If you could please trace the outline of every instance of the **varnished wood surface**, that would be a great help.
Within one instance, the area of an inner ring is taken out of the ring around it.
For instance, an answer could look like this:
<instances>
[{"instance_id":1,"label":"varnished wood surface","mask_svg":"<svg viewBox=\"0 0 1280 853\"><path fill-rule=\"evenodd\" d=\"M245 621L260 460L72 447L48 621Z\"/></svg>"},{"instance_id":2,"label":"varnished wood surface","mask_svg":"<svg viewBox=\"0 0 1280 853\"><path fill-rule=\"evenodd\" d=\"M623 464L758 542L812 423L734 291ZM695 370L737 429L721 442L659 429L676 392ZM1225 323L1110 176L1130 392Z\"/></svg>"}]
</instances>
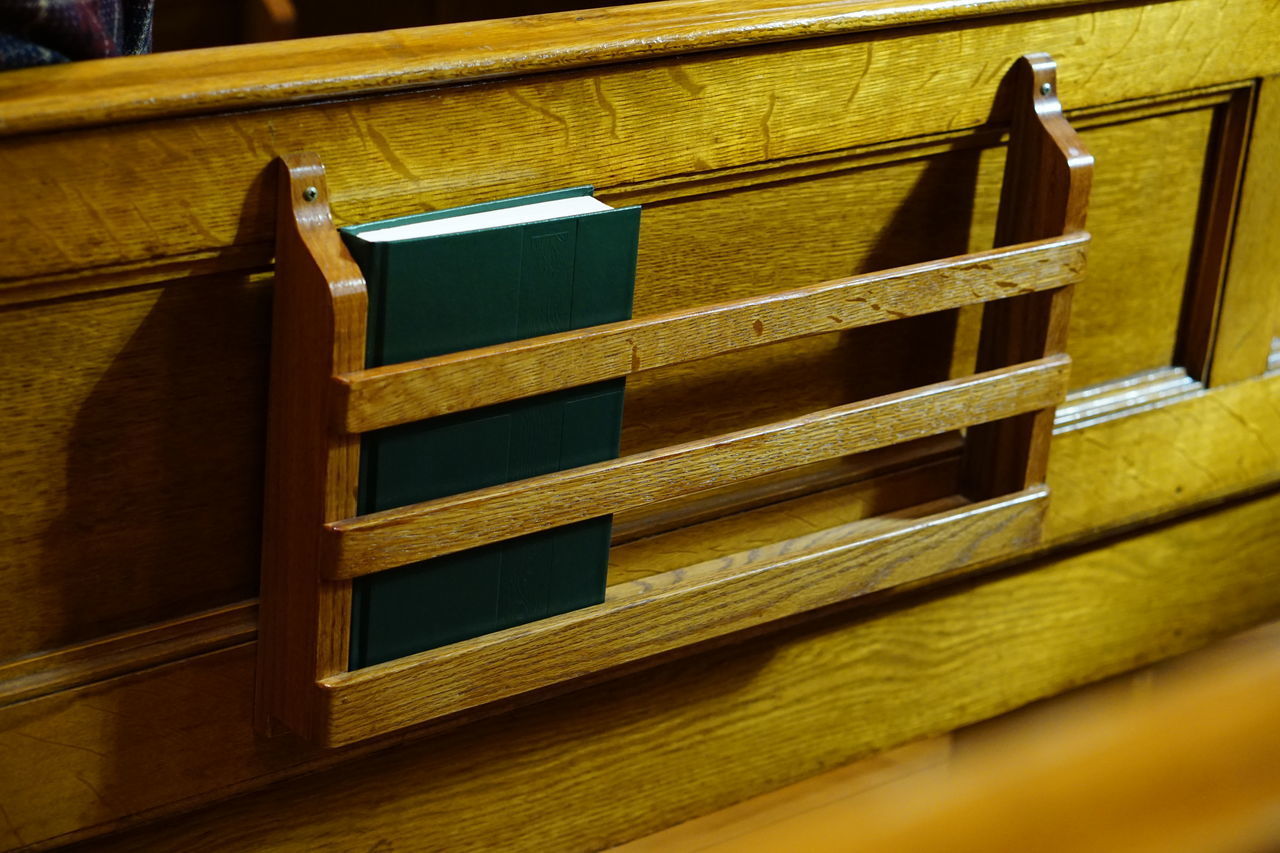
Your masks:
<instances>
[{"instance_id":1,"label":"varnished wood surface","mask_svg":"<svg viewBox=\"0 0 1280 853\"><path fill-rule=\"evenodd\" d=\"M939 501L901 518L873 518L609 588L603 604L324 680L322 690L328 725L321 736L327 745L340 745L670 651L853 598L963 568L973 568L1030 548L1038 542L1048 493L1043 487L979 504L956 506L954 501Z\"/></svg>"},{"instance_id":2,"label":"varnished wood surface","mask_svg":"<svg viewBox=\"0 0 1280 853\"><path fill-rule=\"evenodd\" d=\"M328 524L328 556L322 570L334 579L350 578L607 513L624 510L788 468L866 451L1056 405L1065 395L1070 358L1061 355L815 413L793 420L555 473Z\"/></svg>"},{"instance_id":3,"label":"varnished wood surface","mask_svg":"<svg viewBox=\"0 0 1280 853\"><path fill-rule=\"evenodd\" d=\"M352 591L349 583L320 582L316 572L321 546L319 531L323 523L355 514L357 503L355 483L360 465L358 436L331 433L326 415L327 387L331 376L364 366L368 302L364 279L332 224L324 166L312 156L301 154L278 162L278 230L262 548L261 651L257 672L258 728L269 734L276 719L303 733L312 731L311 707L303 700L316 680L346 670L349 653Z\"/></svg>"},{"instance_id":4,"label":"varnished wood surface","mask_svg":"<svg viewBox=\"0 0 1280 853\"><path fill-rule=\"evenodd\" d=\"M1011 130L995 236L997 247L1084 231L1092 184L1094 159L1063 115L1054 60L1048 54L1036 53L1022 57L1012 66L1006 78L1011 118ZM1053 408L977 425L966 433L966 492L986 498L1044 483L1054 419ZM989 370L1065 352L1074 286L1054 290L1019 294L984 306L976 363L979 370Z\"/></svg>"},{"instance_id":5,"label":"varnished wood surface","mask_svg":"<svg viewBox=\"0 0 1280 853\"><path fill-rule=\"evenodd\" d=\"M687 566L692 561L721 559L815 530L841 527L872 516L892 514L947 498L955 479L957 436L947 435L845 460L833 468L807 473L781 491L766 481L758 493L736 489L732 493L733 505L741 511L725 513L724 502L731 496L705 492L695 500L662 507L661 512L622 514L615 522L607 585L623 584ZM0 667L0 705L91 684L116 675L139 671L186 656L194 656L254 640L258 628L257 601L249 600L116 634L42 654L21 657ZM777 502L783 501L790 524L777 514ZM703 520L698 530L688 525Z\"/></svg>"},{"instance_id":6,"label":"varnished wood surface","mask_svg":"<svg viewBox=\"0 0 1280 853\"><path fill-rule=\"evenodd\" d=\"M330 383L360 363L365 348L365 286L332 224L324 171L312 153L279 160L276 293L268 459L258 725L267 734L277 719L307 737L337 746L556 684L894 585L1009 556L1038 542L1047 492L1043 484L1054 407L1065 395L1070 358L1061 352L1071 289L1082 273L1083 241L1074 259L1053 257L1066 236L1083 235L1093 161L1060 111L1051 57L1036 53L1017 60L1011 72L1013 122L1001 220L1033 219L1041 245L1012 246L1004 255L957 258L909 271L898 284L916 299L905 311L884 310L856 279L814 286L767 301L754 300L599 328L629 346L628 373L640 370L640 329L669 333L648 342L649 357L670 364L751 347L769 324L779 342L819 331L840 312L853 314L848 328L945 310L982 297L1025 306L1009 315L995 338L1031 340L990 371L716 437L332 524L323 543L316 522L351 512L360 452L351 433L329 434ZM806 578L803 596L791 591L792 560L781 569L696 566L645 579L634 595L619 588L602 605L552 619L525 633L498 632L485 643L464 643L445 659L417 656L343 677L349 633L352 577L594 517L622 512L790 469L974 426L998 423L1026 438L986 446L970 438L980 465L1026 473L982 503L960 512L923 511L918 523L889 529L887 519L837 535L843 546L827 549L829 584ZM546 666L522 666L501 679L502 689L469 693L463 686L491 681L497 660L540 658ZM999 259L1056 261L1062 273L1042 276L1004 267ZM844 569L865 562L880 578L849 587ZM959 548L950 560L933 540L939 533ZM578 351L576 360L606 371L610 368ZM961 278L959 293L946 291L950 274ZM501 384L499 378L480 376L474 384ZM569 338L578 344L590 340L590 330ZM903 562L914 563L908 571L885 571ZM519 652L520 639L531 639L533 648ZM788 606L765 606L781 596Z\"/></svg>"},{"instance_id":7,"label":"varnished wood surface","mask_svg":"<svg viewBox=\"0 0 1280 853\"><path fill-rule=\"evenodd\" d=\"M254 639L258 629L256 606L248 603L238 603L199 614L182 616L168 622L157 623L46 653L22 657L0 665L0 707L35 697L105 680L120 675L245 643Z\"/></svg>"},{"instance_id":8,"label":"varnished wood surface","mask_svg":"<svg viewBox=\"0 0 1280 853\"><path fill-rule=\"evenodd\" d=\"M803 821L806 814L820 808L876 795L878 791L913 784L937 774L947 774L952 756L952 735L915 742L819 775L635 840L611 849L612 853L724 853L723 849L746 834L783 821Z\"/></svg>"},{"instance_id":9,"label":"varnished wood surface","mask_svg":"<svg viewBox=\"0 0 1280 853\"><path fill-rule=\"evenodd\" d=\"M802 818L709 841L702 849L715 853L769 853L783 848L828 853L853 849L949 853L985 853L992 850L1033 850L1045 853L1193 853L1274 849L1280 838L1274 807L1280 798L1280 741L1274 723L1280 712L1280 660L1275 646L1261 643L1249 651L1244 639L1237 653L1206 654L1144 696L1125 695L1118 688L1082 698L987 733L978 745L959 755L947 774L935 773L851 803L819 806Z\"/></svg>"},{"instance_id":10,"label":"varnished wood surface","mask_svg":"<svg viewBox=\"0 0 1280 853\"><path fill-rule=\"evenodd\" d=\"M343 413L339 426L351 432L363 432L517 398L812 335L855 328L1063 286L1078 281L1084 272L1088 235L1076 233L1031 244L812 285L805 288L642 319L367 370L340 377L335 407Z\"/></svg>"},{"instance_id":11,"label":"varnished wood surface","mask_svg":"<svg viewBox=\"0 0 1280 853\"><path fill-rule=\"evenodd\" d=\"M92 300L0 311L0 430L6 438L0 457L0 527L0 660L30 655L251 598L257 589L271 290L259 276L188 279L179 289L141 289Z\"/></svg>"},{"instance_id":12,"label":"varnished wood surface","mask_svg":"<svg viewBox=\"0 0 1280 853\"><path fill-rule=\"evenodd\" d=\"M985 580L906 597L875 611L855 611L684 660L413 743L399 742L372 756L146 828L94 849L194 849L211 841L224 851L294 850L384 844L407 850L596 849L624 841L905 741L943 732L1061 690L1192 648L1271 618L1280 608L1276 561L1280 497L1272 495L1055 560L1030 564ZM0 735L0 742L19 764L43 755L58 762L59 773L1 778L0 799L28 841L85 826L87 813L106 819L211 790L237 765L278 772L308 755L286 739L255 741L248 735L250 650L233 650L186 667L170 667L88 689L80 702L50 696L26 707ZM204 698L195 721L180 699L192 695ZM104 795L105 803L88 792L77 773ZM145 717L137 710L173 696ZM113 745L127 742L135 747L122 755Z\"/></svg>"},{"instance_id":13,"label":"varnished wood surface","mask_svg":"<svg viewBox=\"0 0 1280 853\"><path fill-rule=\"evenodd\" d=\"M177 280L155 287L0 310L0 396L10 403L0 413L10 452L0 455L0 505L6 514L0 568L16 597L0 599L0 649L5 657L33 653L248 598L255 593L270 309L270 279L236 274ZM969 248L967 230L952 219L972 189L957 177L978 160L972 247L990 245L1001 162L998 150L964 151L804 177L789 169L766 171L767 183L646 208L637 294L647 313L778 289ZM1185 281L1209 119L1206 109L1105 123L1085 131L1086 142L1110 167L1099 170L1088 276L1073 301L1072 384L1088 384L1169 363L1174 347L1181 280ZM920 318L849 333L815 337L794 348L763 347L749 355L636 374L629 382L622 451L633 454L946 378L948 326L939 318ZM1255 282L1264 295L1269 281L1261 264ZM136 512L116 514L113 503L128 504ZM1159 159L1142 155L1155 144Z\"/></svg>"},{"instance_id":14,"label":"varnished wood surface","mask_svg":"<svg viewBox=\"0 0 1280 853\"><path fill-rule=\"evenodd\" d=\"M1274 375L1263 380L1233 385L1056 438L1051 453L1048 480L1056 496L1046 525L1045 540L1059 543L1086 536L1089 532L1126 526L1176 513L1192 494L1206 501L1261 487L1280 479L1280 376Z\"/></svg>"},{"instance_id":15,"label":"varnished wood surface","mask_svg":"<svg viewBox=\"0 0 1280 853\"><path fill-rule=\"evenodd\" d=\"M945 32L907 30L890 40L817 40L741 54L713 53L583 72L303 107L131 124L108 129L13 137L0 144L0 163L6 172L0 227L27 235L0 259L1 292L23 299L175 277L155 270L251 268L269 262L274 208L265 169L273 155L314 149L329 169L336 219L342 224L585 182L606 188L981 126L988 121L995 87L1007 64L1033 46L1057 57L1069 107L1094 106L1245 79L1280 70L1271 46L1278 24L1266 0L1241 0L1228 6L1199 0L1145 6L1104 6L1085 17L995 18L978 32L961 26ZM1202 44L1233 42L1233 51L1205 52L1204 62L1168 63L1160 58L1177 51L1196 57ZM105 227L111 237L85 245L76 236ZM166 168L141 171L132 166L140 157L158 159ZM179 216L158 218L146 213L176 205ZM39 176L58 175L52 188ZM1089 73L1106 62L1107 74ZM1186 41L1170 44L1171 31ZM661 126L646 117L663 114ZM477 149L475 138L493 140Z\"/></svg>"},{"instance_id":16,"label":"varnished wood surface","mask_svg":"<svg viewBox=\"0 0 1280 853\"><path fill-rule=\"evenodd\" d=\"M237 46L194 53L145 56L104 66L76 64L58 68L56 75L40 71L7 75L0 82L0 100L7 105L0 117L0 132L25 132L96 123L265 106L322 98L478 80L703 50L1082 5L1095 0L939 0L925 4L908 0L846 0L842 2L812 2L678 0L581 11L277 44ZM87 83L98 93L88 105L82 96Z\"/></svg>"},{"instance_id":17,"label":"varnished wood surface","mask_svg":"<svg viewBox=\"0 0 1280 853\"><path fill-rule=\"evenodd\" d=\"M36 777L0 773L0 802L28 841L213 797L323 764L322 758L291 737L254 741L250 735L253 647L209 655L5 709L5 747L17 767L43 763L59 770ZM1055 488L1047 533L1058 543L1096 535L1102 529L1178 512L1192 495L1217 498L1259 486L1280 476L1280 413L1273 379L1261 384L1241 383L1056 438L1049 477ZM1132 609L1145 614L1152 603L1169 610L1150 625L1160 633L1127 636L1123 644L1153 658L1172 652L1168 637L1190 649L1209 636L1224 607L1231 613L1246 603L1261 613L1274 606L1266 596L1255 601L1253 584L1273 567L1274 544L1237 564L1236 535L1248 542L1271 531L1279 508L1273 500L1236 513L1238 526L1206 533L1203 552L1184 545L1147 549L1140 537L1107 567L1096 564L1082 576L1102 581L1145 577L1151 585ZM795 534L887 510L883 505L821 495L716 523L716 539L754 548L786 518ZM650 547L678 567L706 548L705 538L673 530L666 544L644 540L625 547ZM672 683L673 697L651 696L643 678L632 694L629 681L600 690L626 707L634 695L650 696L655 726L685 687ZM695 808L662 812L643 832L723 805L748 793L732 795L699 789ZM953 709L942 699L913 707L906 720L921 723ZM811 678L819 670L836 679L841 667L816 649L812 667L796 677ZM797 767L779 753L763 774L778 785L777 766ZM425 754L407 765L427 773L433 761ZM807 756L792 777L798 778L818 769ZM926 649L909 629L902 635L909 649ZM637 707L622 716L638 722L650 713ZM660 751L649 769L658 774L668 755ZM352 754L344 749L323 761L349 760ZM1096 673L1069 677L1071 685L1097 677ZM1196 627L1189 633L1168 634L1188 622ZM545 725L552 726L558 706L548 710ZM1176 435L1172 449L1157 437ZM888 491L876 500L890 500L902 492ZM1084 622L1063 622L1083 632ZM986 685L1004 698L1003 686ZM1263 594L1277 586L1267 579ZM775 700L785 707L790 693ZM417 785L399 775L400 785ZM652 553L640 561L653 566Z\"/></svg>"},{"instance_id":18,"label":"varnished wood surface","mask_svg":"<svg viewBox=\"0 0 1280 853\"><path fill-rule=\"evenodd\" d=\"M1238 220L1229 254L1226 288L1222 294L1216 341L1208 383L1214 385L1253 378L1265 372L1274 337L1280 334L1280 240L1276 236L1275 223L1280 222L1280 78L1272 77L1263 81L1257 96L1254 131L1248 152Z\"/></svg>"},{"instance_id":19,"label":"varnished wood surface","mask_svg":"<svg viewBox=\"0 0 1280 853\"><path fill-rule=\"evenodd\" d=\"M1210 170L1203 183L1203 197L1197 230L1196 264L1187 285L1177 351L1175 355L1176 363L1185 366L1191 376L1205 383L1209 381L1216 345L1225 279L1237 212L1240 206L1241 187L1252 129L1257 94L1254 87L1244 87L1236 91L1226 105L1216 111L1214 129L1207 165Z\"/></svg>"},{"instance_id":20,"label":"varnished wood surface","mask_svg":"<svg viewBox=\"0 0 1280 853\"><path fill-rule=\"evenodd\" d=\"M1184 656L1060 696L937 739L921 741L735 805L613 849L617 853L744 853L750 850L1014 850L1113 851L1117 853L1270 849L1280 837L1273 815L1280 777L1273 772L1280 744L1272 721L1280 711L1279 623L1270 623Z\"/></svg>"},{"instance_id":21,"label":"varnished wood surface","mask_svg":"<svg viewBox=\"0 0 1280 853\"><path fill-rule=\"evenodd\" d=\"M610 202L644 198L647 230L639 296L652 312L710 301L690 289L716 258L707 287L729 299L990 246L1001 155L989 113L995 78L1013 56L1041 48L1061 60L1061 85L1100 164L1091 214L1091 277L1078 291L1070 340L1077 381L1088 385L1171 364L1216 110L1241 85L1274 72L1275 10L1267 3L1171 0L820 39L453 88L180 121L153 120L7 139L0 148L5 233L20 234L5 262L0 416L12 452L0 456L5 595L0 641L10 659L252 596L255 567L260 461L274 196L265 169L274 154L317 147L331 165L337 220L349 222L571 183L596 182ZM442 815L481 814L457 847L513 837L527 825L535 843L604 844L717 806L889 742L863 737L880 719L917 730L955 725L956 695L976 697L963 711L974 717L1204 640L1276 606L1251 537L1277 517L1273 502L1195 544L1148 548L1148 537L1077 574L1074 589L1133 583L1132 595L1069 618L1047 603L1016 637L1047 637L1016 666L916 694L911 680L890 700L864 705L840 677L856 678L859 641L882 636L881 658L918 675L930 655L924 633L856 620L809 643L758 640L751 655L680 664L597 688L381 758L319 757L290 738L254 742L248 736L252 652L230 649L3 708L5 753L49 773L0 776L0 835L9 846L194 804L339 760L348 764L319 780L285 783L261 805L242 801L150 837L155 846L254 845L233 823L246 813L279 845L381 833L401 839L440 838ZM1274 483L1280 474L1275 383L1247 366L1209 392L1058 436L1051 455L1049 537L1062 546ZM701 364L702 374L656 371L631 380L626 441L631 453L771 420L946 378L948 323L926 319L814 339L787 353L761 348L750 363ZM1221 323L1277 330L1265 214L1247 167L1235 248ZM95 122L90 70L107 86L131 61L60 68L25 95L60 98ZM927 496L929 478L906 479L874 498L810 500L819 524L881 512L898 496ZM744 542L774 529L802 532L810 519L790 502L710 524ZM676 567L702 558L707 542L678 530L621 546ZM512 133L493 148L458 142L446 128L466 126L469 105ZM1132 629L1097 647L1083 623L1117 624L1125 604ZM1051 593L1038 585L986 600L993 613ZM1264 78L1251 148L1266 165L1266 85ZM711 736L687 757L663 746L675 730ZM885 361L842 383L839 370L869 350ZM587 755L585 778L544 774ZM351 780L361 794L349 811L333 792ZM531 806L511 805L522 784L534 788ZM558 813L559 794L581 806L582 814ZM597 787L636 794L600 803ZM660 134L645 129L655 111L666 118ZM981 634L1006 650L1010 635ZM732 773L704 775L700 760Z\"/></svg>"}]
</instances>

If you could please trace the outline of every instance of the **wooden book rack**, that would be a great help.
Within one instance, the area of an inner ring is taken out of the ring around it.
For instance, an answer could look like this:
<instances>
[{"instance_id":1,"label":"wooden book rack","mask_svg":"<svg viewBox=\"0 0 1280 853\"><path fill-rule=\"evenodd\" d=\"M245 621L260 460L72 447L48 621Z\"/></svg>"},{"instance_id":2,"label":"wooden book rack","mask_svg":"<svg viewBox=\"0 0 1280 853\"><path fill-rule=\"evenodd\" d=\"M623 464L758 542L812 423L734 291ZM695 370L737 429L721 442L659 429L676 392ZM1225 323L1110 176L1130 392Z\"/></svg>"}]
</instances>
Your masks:
<instances>
[{"instance_id":1,"label":"wooden book rack","mask_svg":"<svg viewBox=\"0 0 1280 853\"><path fill-rule=\"evenodd\" d=\"M1083 229L1093 161L1061 114L1052 59L1037 54L1020 59L1011 72L1010 141L994 250L825 282L794 290L365 370L365 283L332 224L322 164L306 153L283 159L280 182L258 685L258 721L265 732L277 722L324 746L345 744L535 691L890 587L1003 559L1037 544L1049 490L1043 485L1054 407L1064 398L1070 362L1064 348L1072 285L1082 277L1089 236ZM941 311L986 302L977 374L832 408L785 421L374 514L355 516L360 437L363 432L771 343ZM348 672L351 579L417 561L833 458L966 428L965 495L908 513L837 526L798 545L795 540L613 586L599 605L369 667Z\"/></svg>"}]
</instances>

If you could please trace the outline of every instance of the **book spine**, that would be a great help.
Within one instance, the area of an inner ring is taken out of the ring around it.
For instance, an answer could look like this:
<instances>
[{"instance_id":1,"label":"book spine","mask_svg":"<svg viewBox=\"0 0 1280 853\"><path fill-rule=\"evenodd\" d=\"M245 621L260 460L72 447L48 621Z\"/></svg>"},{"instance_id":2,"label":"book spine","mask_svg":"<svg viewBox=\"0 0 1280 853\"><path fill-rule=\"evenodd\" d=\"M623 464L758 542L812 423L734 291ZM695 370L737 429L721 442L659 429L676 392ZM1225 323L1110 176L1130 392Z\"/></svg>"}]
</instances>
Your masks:
<instances>
[{"instance_id":1,"label":"book spine","mask_svg":"<svg viewBox=\"0 0 1280 853\"><path fill-rule=\"evenodd\" d=\"M382 245L369 243L340 231L343 241L365 278L367 299L367 314L365 367L374 364L374 354L380 350L384 327L382 322L386 283L386 258ZM366 655L364 639L367 635L367 626L369 599L366 582L356 581L352 585L351 620L351 641L348 653L348 668L358 668ZM376 488L376 453L371 453L367 436L362 436L359 470L357 480L357 515L371 512L372 497Z\"/></svg>"}]
</instances>

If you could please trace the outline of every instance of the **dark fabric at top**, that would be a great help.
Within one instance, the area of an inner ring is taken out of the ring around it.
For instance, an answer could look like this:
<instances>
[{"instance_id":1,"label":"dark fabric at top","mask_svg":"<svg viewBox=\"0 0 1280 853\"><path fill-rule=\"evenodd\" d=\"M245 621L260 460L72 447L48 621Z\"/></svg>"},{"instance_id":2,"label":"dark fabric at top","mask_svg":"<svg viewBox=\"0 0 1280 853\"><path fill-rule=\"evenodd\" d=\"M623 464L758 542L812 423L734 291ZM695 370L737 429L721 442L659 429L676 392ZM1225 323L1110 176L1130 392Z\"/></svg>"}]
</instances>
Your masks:
<instances>
[{"instance_id":1,"label":"dark fabric at top","mask_svg":"<svg viewBox=\"0 0 1280 853\"><path fill-rule=\"evenodd\" d=\"M0 0L0 68L16 68L86 59L145 53L150 51L154 0Z\"/></svg>"}]
</instances>

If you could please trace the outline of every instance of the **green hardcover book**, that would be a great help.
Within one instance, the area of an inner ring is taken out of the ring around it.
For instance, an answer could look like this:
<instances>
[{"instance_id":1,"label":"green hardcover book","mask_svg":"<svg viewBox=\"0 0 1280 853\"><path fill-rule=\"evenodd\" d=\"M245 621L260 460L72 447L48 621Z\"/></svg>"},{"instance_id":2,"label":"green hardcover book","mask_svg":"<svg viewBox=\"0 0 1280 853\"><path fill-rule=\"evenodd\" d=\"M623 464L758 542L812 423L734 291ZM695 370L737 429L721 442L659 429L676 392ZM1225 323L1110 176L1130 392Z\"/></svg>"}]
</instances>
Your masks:
<instances>
[{"instance_id":1,"label":"green hardcover book","mask_svg":"<svg viewBox=\"0 0 1280 853\"><path fill-rule=\"evenodd\" d=\"M369 290L368 366L378 366L630 318L640 208L612 209L592 197L592 187L581 187L341 229L345 241L365 275ZM350 667L355 669L603 601L612 516L601 517L393 569L354 581ZM359 513L374 512L617 457L625 382L620 378L368 433L362 438Z\"/></svg>"}]
</instances>

